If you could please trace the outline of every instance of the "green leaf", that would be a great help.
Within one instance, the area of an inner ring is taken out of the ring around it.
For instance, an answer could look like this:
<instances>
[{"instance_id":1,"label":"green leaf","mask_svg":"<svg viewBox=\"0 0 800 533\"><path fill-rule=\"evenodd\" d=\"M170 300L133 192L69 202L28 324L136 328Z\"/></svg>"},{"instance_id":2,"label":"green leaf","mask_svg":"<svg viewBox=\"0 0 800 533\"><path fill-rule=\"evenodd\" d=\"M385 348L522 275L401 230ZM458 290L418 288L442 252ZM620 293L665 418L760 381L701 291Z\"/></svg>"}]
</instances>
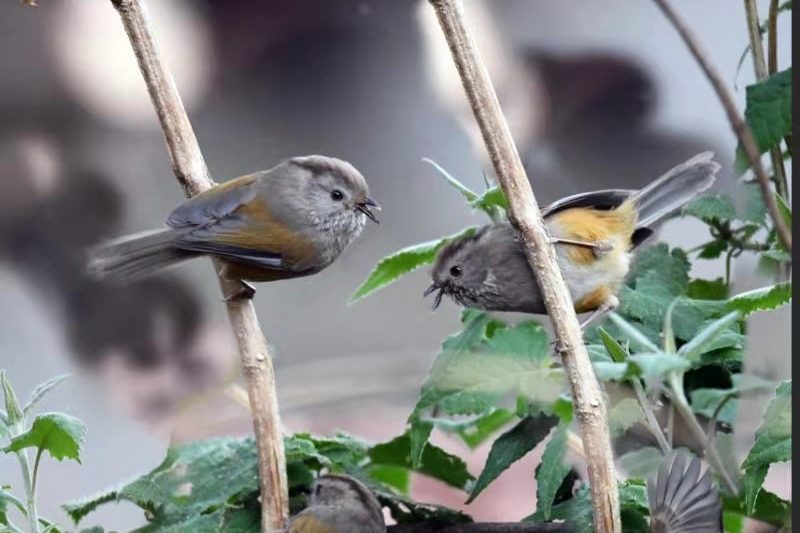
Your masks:
<instances>
[{"instance_id":1,"label":"green leaf","mask_svg":"<svg viewBox=\"0 0 800 533\"><path fill-rule=\"evenodd\" d=\"M684 293L689 281L689 271L691 266L685 252L677 247L671 251L666 244L662 243L647 247L639 253L629 273L628 279L635 280L652 272L659 277L662 285L673 295L678 295Z\"/></svg>"},{"instance_id":2,"label":"green leaf","mask_svg":"<svg viewBox=\"0 0 800 533\"><path fill-rule=\"evenodd\" d=\"M751 512L747 512L745 502L741 497L722 494L723 508L725 512L735 513L746 516L765 522L774 526L780 527L791 523L791 503L764 489L757 494L755 505Z\"/></svg>"},{"instance_id":3,"label":"green leaf","mask_svg":"<svg viewBox=\"0 0 800 533\"><path fill-rule=\"evenodd\" d=\"M566 449L568 425L560 424L553 432L551 437L545 446L540 463L536 470L537 498L537 511L542 513L544 520L550 520L553 503L556 494L564 479L570 470L569 466L565 465L563 461Z\"/></svg>"},{"instance_id":4,"label":"green leaf","mask_svg":"<svg viewBox=\"0 0 800 533\"><path fill-rule=\"evenodd\" d=\"M640 405L634 398L623 398L610 409L608 414L609 420L609 430L613 437L620 436L631 427L644 418L644 414Z\"/></svg>"},{"instance_id":5,"label":"green leaf","mask_svg":"<svg viewBox=\"0 0 800 533\"><path fill-rule=\"evenodd\" d=\"M5 400L6 410L6 416L8 420L8 425L15 425L23 419L23 414L20 408L18 400L14 391L8 379L5 371L0 370L0 383L2 386Z\"/></svg>"},{"instance_id":6,"label":"green leaf","mask_svg":"<svg viewBox=\"0 0 800 533\"><path fill-rule=\"evenodd\" d=\"M715 195L705 195L696 198L687 204L683 209L683 215L693 216L707 223L728 221L736 217L736 212L732 203L727 196Z\"/></svg>"},{"instance_id":7,"label":"green leaf","mask_svg":"<svg viewBox=\"0 0 800 533\"><path fill-rule=\"evenodd\" d=\"M565 386L563 369L554 366L547 335L541 325L530 321L520 323L512 327L507 327L482 313L465 313L465 327L462 332L446 340L429 373L411 420L419 419L424 409L437 405L446 413L471 415L489 413L502 398L523 396L528 402L548 409L557 401Z\"/></svg>"},{"instance_id":8,"label":"green leaf","mask_svg":"<svg viewBox=\"0 0 800 533\"><path fill-rule=\"evenodd\" d=\"M748 182L740 184L741 194L743 201L738 218L743 221L752 223L762 227L766 227L766 218L767 212L766 207L760 187L756 182Z\"/></svg>"},{"instance_id":9,"label":"green leaf","mask_svg":"<svg viewBox=\"0 0 800 533\"><path fill-rule=\"evenodd\" d=\"M645 335L636 327L618 314L612 311L609 315L610 320L617 326L623 335L633 345L650 352L658 352L659 348Z\"/></svg>"},{"instance_id":10,"label":"green leaf","mask_svg":"<svg viewBox=\"0 0 800 533\"><path fill-rule=\"evenodd\" d=\"M390 465L370 465L368 468L368 474L371 479L384 484L398 491L403 494L408 494L410 487L410 472L407 468Z\"/></svg>"},{"instance_id":11,"label":"green leaf","mask_svg":"<svg viewBox=\"0 0 800 533\"><path fill-rule=\"evenodd\" d=\"M745 503L747 512L752 513L755 507L756 499L760 491L770 465L776 462L783 462L791 459L791 416L792 412L791 381L784 381L778 385L774 396L767 408L761 424L756 433L756 441L742 464L744 472L743 481L745 492Z\"/></svg>"},{"instance_id":12,"label":"green leaf","mask_svg":"<svg viewBox=\"0 0 800 533\"><path fill-rule=\"evenodd\" d=\"M606 349L614 362L621 363L625 362L628 355L623 347L604 329L601 326L598 330L598 333Z\"/></svg>"},{"instance_id":13,"label":"green leaf","mask_svg":"<svg viewBox=\"0 0 800 533\"><path fill-rule=\"evenodd\" d=\"M361 284L351 297L350 302L351 304L394 282L404 275L414 271L423 266L434 262L438 252L441 248L451 241L466 237L474 233L475 228L468 228L458 233L436 240L410 246L400 250L382 259L376 266L365 281Z\"/></svg>"},{"instance_id":14,"label":"green leaf","mask_svg":"<svg viewBox=\"0 0 800 533\"><path fill-rule=\"evenodd\" d=\"M512 464L523 457L545 438L550 431L558 422L558 417L542 413L537 416L529 416L524 418L513 428L499 437L494 443L482 471L473 487L467 502L471 502L493 481Z\"/></svg>"},{"instance_id":15,"label":"green leaf","mask_svg":"<svg viewBox=\"0 0 800 533\"><path fill-rule=\"evenodd\" d=\"M709 300L724 300L728 298L728 287L723 278L717 278L713 280L693 279L689 284L687 290L687 296L692 299Z\"/></svg>"},{"instance_id":16,"label":"green leaf","mask_svg":"<svg viewBox=\"0 0 800 533\"><path fill-rule=\"evenodd\" d=\"M46 381L37 386L33 391L27 403L23 409L24 416L28 416L31 413L33 409L49 391L72 376L69 374L62 374Z\"/></svg>"},{"instance_id":17,"label":"green leaf","mask_svg":"<svg viewBox=\"0 0 800 533\"><path fill-rule=\"evenodd\" d=\"M424 421L420 421L417 423L412 425L409 430L409 437L411 448L410 452L412 468L419 468L421 465L423 454L434 425L430 422Z\"/></svg>"},{"instance_id":18,"label":"green leaf","mask_svg":"<svg viewBox=\"0 0 800 533\"><path fill-rule=\"evenodd\" d=\"M28 447L32 447L48 451L53 458L60 460L67 458L80 462L80 449L84 440L86 429L82 422L76 418L62 413L46 413L37 416L29 430L13 438L5 449L8 452L17 452Z\"/></svg>"},{"instance_id":19,"label":"green leaf","mask_svg":"<svg viewBox=\"0 0 800 533\"><path fill-rule=\"evenodd\" d=\"M708 325L693 338L678 350L678 355L692 362L698 361L701 355L706 352L723 332L740 319L740 315L738 311L733 311Z\"/></svg>"},{"instance_id":20,"label":"green leaf","mask_svg":"<svg viewBox=\"0 0 800 533\"><path fill-rule=\"evenodd\" d=\"M10 487L8 486L2 486L0 489L0 525L9 526L8 511L9 504L14 506L23 516L27 517L27 507L9 491ZM9 529L3 529L3 531L13 531Z\"/></svg>"},{"instance_id":21,"label":"green leaf","mask_svg":"<svg viewBox=\"0 0 800 533\"><path fill-rule=\"evenodd\" d=\"M688 361L675 354L660 353L646 353L630 355L629 362L632 366L629 368L629 372L640 375L644 377L659 377L674 371L681 371L686 369L690 366Z\"/></svg>"},{"instance_id":22,"label":"green leaf","mask_svg":"<svg viewBox=\"0 0 800 533\"><path fill-rule=\"evenodd\" d=\"M624 454L618 458L618 463L620 468L628 477L644 479L649 479L657 470L663 459L663 455L657 448L651 447L643 447Z\"/></svg>"},{"instance_id":23,"label":"green leaf","mask_svg":"<svg viewBox=\"0 0 800 533\"><path fill-rule=\"evenodd\" d=\"M401 467L416 471L444 482L449 485L463 490L474 478L468 471L465 462L458 457L447 452L429 443L425 446L419 467L414 468L411 459L411 439L407 432L403 435L385 443L375 445L369 452L370 461L374 464Z\"/></svg>"},{"instance_id":24,"label":"green leaf","mask_svg":"<svg viewBox=\"0 0 800 533\"><path fill-rule=\"evenodd\" d=\"M792 74L790 68L773 75L761 82L746 87L746 103L745 118L753 133L760 153L765 152L779 143L786 135L791 133L791 116L792 101L791 90L792 86L791 81Z\"/></svg>"},{"instance_id":25,"label":"green leaf","mask_svg":"<svg viewBox=\"0 0 800 533\"><path fill-rule=\"evenodd\" d=\"M427 163L434 167L435 170L455 189L471 204L479 199L479 195L470 189L453 176L433 160L428 158L423 158L422 161Z\"/></svg>"},{"instance_id":26,"label":"green leaf","mask_svg":"<svg viewBox=\"0 0 800 533\"><path fill-rule=\"evenodd\" d=\"M500 187L495 186L487 190L478 198L471 202L471 206L488 214L492 219L496 221L498 217L508 209L508 203L502 190Z\"/></svg>"},{"instance_id":27,"label":"green leaf","mask_svg":"<svg viewBox=\"0 0 800 533\"><path fill-rule=\"evenodd\" d=\"M429 527L444 526L472 522L471 518L464 513L441 506L426 504L422 504L381 491L376 491L379 502L390 510L393 519L399 524L424 524Z\"/></svg>"},{"instance_id":28,"label":"green leaf","mask_svg":"<svg viewBox=\"0 0 800 533\"><path fill-rule=\"evenodd\" d=\"M774 310L790 302L792 294L791 287L791 282L784 282L770 286L752 290L737 295L728 300L727 305L730 310L738 311L745 317L755 312L759 311Z\"/></svg>"},{"instance_id":29,"label":"green leaf","mask_svg":"<svg viewBox=\"0 0 800 533\"><path fill-rule=\"evenodd\" d=\"M698 256L700 259L715 259L721 256L728 248L728 243L724 240L713 240L702 247Z\"/></svg>"},{"instance_id":30,"label":"green leaf","mask_svg":"<svg viewBox=\"0 0 800 533\"><path fill-rule=\"evenodd\" d=\"M436 419L432 420L435 426L447 432L455 432L470 449L475 449L489 438L496 432L516 417L515 413L505 409L491 409L490 412L463 420Z\"/></svg>"}]
</instances>

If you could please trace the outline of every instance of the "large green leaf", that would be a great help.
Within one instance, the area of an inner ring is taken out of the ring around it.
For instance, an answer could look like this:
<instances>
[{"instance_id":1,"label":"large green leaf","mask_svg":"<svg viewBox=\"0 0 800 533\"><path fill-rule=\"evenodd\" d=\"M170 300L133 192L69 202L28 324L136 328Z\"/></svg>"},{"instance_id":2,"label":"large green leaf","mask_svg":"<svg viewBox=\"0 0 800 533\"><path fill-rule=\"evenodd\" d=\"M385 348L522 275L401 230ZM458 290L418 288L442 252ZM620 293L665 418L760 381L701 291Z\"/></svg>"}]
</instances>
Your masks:
<instances>
[{"instance_id":1,"label":"large green leaf","mask_svg":"<svg viewBox=\"0 0 800 533\"><path fill-rule=\"evenodd\" d=\"M411 456L411 442L410 437L408 433L385 443L375 445L369 452L369 457L372 464L394 466L412 469L436 479L456 488L465 489L474 478L468 471L465 462L458 457L448 453L441 449L429 443L424 447L419 467L413 468Z\"/></svg>"},{"instance_id":2,"label":"large green leaf","mask_svg":"<svg viewBox=\"0 0 800 533\"><path fill-rule=\"evenodd\" d=\"M80 462L80 449L85 437L86 429L82 422L76 418L62 413L45 413L37 416L29 430L13 438L5 449L8 452L16 452L29 447L34 447L40 450L49 452L52 457L58 460L66 458Z\"/></svg>"},{"instance_id":3,"label":"large green leaf","mask_svg":"<svg viewBox=\"0 0 800 533\"><path fill-rule=\"evenodd\" d=\"M746 88L746 103L745 118L752 131L759 149L762 154L779 143L783 137L791 133L792 103L792 76L791 67L771 76L767 79Z\"/></svg>"},{"instance_id":4,"label":"large green leaf","mask_svg":"<svg viewBox=\"0 0 800 533\"><path fill-rule=\"evenodd\" d=\"M770 286L752 290L737 295L729 299L726 306L731 310L739 311L743 316L747 316L755 312L761 311L774 310L790 302L792 294L791 287L791 282L784 282Z\"/></svg>"},{"instance_id":5,"label":"large green leaf","mask_svg":"<svg viewBox=\"0 0 800 533\"><path fill-rule=\"evenodd\" d=\"M437 427L445 431L457 434L470 449L474 449L483 443L503 427L516 417L515 413L506 409L499 408L492 409L486 414L469 417L465 419L452 420L444 418L432 419L431 422Z\"/></svg>"},{"instance_id":6,"label":"large green leaf","mask_svg":"<svg viewBox=\"0 0 800 533\"><path fill-rule=\"evenodd\" d=\"M683 208L683 214L696 217L708 223L715 222L721 222L733 219L737 214L731 201L727 196L715 195L704 195L694 199Z\"/></svg>"},{"instance_id":7,"label":"large green leaf","mask_svg":"<svg viewBox=\"0 0 800 533\"><path fill-rule=\"evenodd\" d=\"M744 472L743 481L745 492L745 503L748 514L752 512L755 507L756 499L761 489L770 465L774 463L787 461L791 459L791 418L792 414L791 381L784 381L778 385L774 398L770 401L756 435L755 443L742 464Z\"/></svg>"},{"instance_id":8,"label":"large green leaf","mask_svg":"<svg viewBox=\"0 0 800 533\"><path fill-rule=\"evenodd\" d=\"M512 464L524 456L541 442L558 422L558 417L541 413L536 416L527 416L511 429L502 435L494 442L484 467L473 487L467 503L471 502L493 481Z\"/></svg>"},{"instance_id":9,"label":"large green leaf","mask_svg":"<svg viewBox=\"0 0 800 533\"><path fill-rule=\"evenodd\" d=\"M541 513L544 520L550 520L553 503L556 494L564 479L570 470L563 460L566 450L568 425L560 424L554 431L543 452L541 461L536 470L537 498L537 512Z\"/></svg>"},{"instance_id":10,"label":"large green leaf","mask_svg":"<svg viewBox=\"0 0 800 533\"><path fill-rule=\"evenodd\" d=\"M367 278L357 289L351 297L351 304L392 283L404 275L414 271L423 266L434 262L439 250L449 242L469 236L474 232L475 228L468 228L458 233L436 240L410 246L400 250L382 259L376 266Z\"/></svg>"}]
</instances>

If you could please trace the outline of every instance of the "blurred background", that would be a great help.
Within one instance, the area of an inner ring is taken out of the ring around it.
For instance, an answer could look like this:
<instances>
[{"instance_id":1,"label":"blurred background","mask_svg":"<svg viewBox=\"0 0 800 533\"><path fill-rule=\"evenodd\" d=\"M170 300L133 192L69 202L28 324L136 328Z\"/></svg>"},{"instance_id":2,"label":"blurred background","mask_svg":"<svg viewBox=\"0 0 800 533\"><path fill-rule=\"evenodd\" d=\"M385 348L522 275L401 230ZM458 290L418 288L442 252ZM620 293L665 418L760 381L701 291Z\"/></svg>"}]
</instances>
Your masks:
<instances>
[{"instance_id":1,"label":"blurred background","mask_svg":"<svg viewBox=\"0 0 800 533\"><path fill-rule=\"evenodd\" d=\"M158 37L188 109L212 176L219 181L271 166L289 156L318 153L349 159L367 177L373 195L383 206L380 226L371 226L333 266L317 276L260 286L255 303L274 356L283 421L288 430L327 433L342 430L377 442L400 434L426 371L444 337L459 329L459 310L448 302L434 316L421 296L428 274L423 270L350 307L348 298L381 257L402 247L451 233L479 219L421 158L429 156L474 189L483 187L483 172L491 172L433 14L422 0L225 0L147 0ZM58 504L99 490L157 466L170 442L251 431L248 412L223 390L238 376L237 359L210 261L197 260L131 288L107 288L83 276L84 248L110 237L158 226L183 197L172 174L159 127L118 17L108 0L43 0L36 10L14 1L0 3L0 338L0 364L23 397L41 380L68 371L75 376L44 402L84 419L89 431L82 465L50 462L40 475L40 512L68 524ZM730 170L736 142L716 97L675 32L650 1L467 0L467 9L540 203L587 189L640 186L699 151L714 150L724 169L717 188L736 197L738 183ZM742 3L728 0L675 0L675 6L688 20L743 106L744 87L755 79L748 58L737 77L737 63L748 41ZM518 520L536 508L532 480L537 451L505 473L477 502L464 508L462 496L433 481L415 479L412 493L419 499L462 507L479 520ZM790 377L789 309L752 319L747 370L771 381ZM692 220L672 220L660 231L661 240L688 248L707 241L704 226ZM144 522L139 509L120 503L90 516L87 522L126 531ZM744 452L750 445L765 403L755 401L739 414L737 447ZM755 260L743 254L733 265L736 292L763 285ZM779 18L780 69L790 65L791 24L788 16ZM784 497L791 497L788 468L772 468L766 487ZM19 486L16 463L1 461L0 482ZM724 271L719 261L697 262L697 276L717 277ZM479 473L489 449L483 446L469 456L472 473ZM436 436L435 443L466 455L464 445ZM769 2L759 2L764 16Z\"/></svg>"}]
</instances>

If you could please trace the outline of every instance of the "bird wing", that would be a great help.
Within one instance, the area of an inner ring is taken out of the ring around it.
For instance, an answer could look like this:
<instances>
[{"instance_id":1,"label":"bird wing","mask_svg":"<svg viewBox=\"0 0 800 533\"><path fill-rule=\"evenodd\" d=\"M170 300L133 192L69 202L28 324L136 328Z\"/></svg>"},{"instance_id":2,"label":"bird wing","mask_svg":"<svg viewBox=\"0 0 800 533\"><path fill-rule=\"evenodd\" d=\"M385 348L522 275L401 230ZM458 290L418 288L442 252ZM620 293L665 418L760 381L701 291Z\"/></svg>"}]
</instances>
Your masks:
<instances>
[{"instance_id":1,"label":"bird wing","mask_svg":"<svg viewBox=\"0 0 800 533\"><path fill-rule=\"evenodd\" d=\"M651 517L651 532L656 533L693 533L697 532L722 533L722 504L718 494L712 485L709 471L698 478L701 468L700 460L693 455L686 466L686 456L682 453L676 453L665 460L661 465L655 478L650 480L647 488Z\"/></svg>"},{"instance_id":2,"label":"bird wing","mask_svg":"<svg viewBox=\"0 0 800 533\"><path fill-rule=\"evenodd\" d=\"M597 209L606 210L614 209L638 191L630 189L607 189L580 193L563 198L552 203L542 209L542 215L546 217L567 209L579 207L589 207Z\"/></svg>"},{"instance_id":3,"label":"bird wing","mask_svg":"<svg viewBox=\"0 0 800 533\"><path fill-rule=\"evenodd\" d=\"M235 261L276 270L303 270L308 259L313 256L315 247L312 242L292 231L273 217L267 203L258 194L258 190L254 185L261 175L256 173L231 180L193 197L174 210L167 219L167 225L177 228L191 228L185 235L175 241L175 247L183 250L211 254Z\"/></svg>"}]
</instances>

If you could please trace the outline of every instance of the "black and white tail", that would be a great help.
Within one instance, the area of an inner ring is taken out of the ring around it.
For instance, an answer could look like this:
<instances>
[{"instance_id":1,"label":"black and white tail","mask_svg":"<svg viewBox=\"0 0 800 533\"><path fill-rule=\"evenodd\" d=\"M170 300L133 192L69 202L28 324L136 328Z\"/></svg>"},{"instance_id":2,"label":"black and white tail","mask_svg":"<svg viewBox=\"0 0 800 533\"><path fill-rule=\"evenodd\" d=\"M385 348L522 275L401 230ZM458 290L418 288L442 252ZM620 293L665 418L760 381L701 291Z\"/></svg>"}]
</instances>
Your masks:
<instances>
[{"instance_id":1,"label":"black and white tail","mask_svg":"<svg viewBox=\"0 0 800 533\"><path fill-rule=\"evenodd\" d=\"M712 186L715 180L717 173L721 167L713 158L714 154L710 152L704 152L675 167L633 195L639 216L638 227L647 227L672 213Z\"/></svg>"},{"instance_id":2,"label":"black and white tail","mask_svg":"<svg viewBox=\"0 0 800 533\"><path fill-rule=\"evenodd\" d=\"M709 469L700 477L701 461L693 455L688 461L685 453L677 452L663 461L654 479L649 480L647 488L651 518L650 525L652 533L722 533L722 506L720 498L711 481Z\"/></svg>"},{"instance_id":3,"label":"black and white tail","mask_svg":"<svg viewBox=\"0 0 800 533\"><path fill-rule=\"evenodd\" d=\"M129 283L150 275L156 271L196 256L197 254L174 248L174 241L185 233L186 229L164 228L144 232L110 241L93 250L89 259L88 268L90 274L98 278L114 283Z\"/></svg>"}]
</instances>

